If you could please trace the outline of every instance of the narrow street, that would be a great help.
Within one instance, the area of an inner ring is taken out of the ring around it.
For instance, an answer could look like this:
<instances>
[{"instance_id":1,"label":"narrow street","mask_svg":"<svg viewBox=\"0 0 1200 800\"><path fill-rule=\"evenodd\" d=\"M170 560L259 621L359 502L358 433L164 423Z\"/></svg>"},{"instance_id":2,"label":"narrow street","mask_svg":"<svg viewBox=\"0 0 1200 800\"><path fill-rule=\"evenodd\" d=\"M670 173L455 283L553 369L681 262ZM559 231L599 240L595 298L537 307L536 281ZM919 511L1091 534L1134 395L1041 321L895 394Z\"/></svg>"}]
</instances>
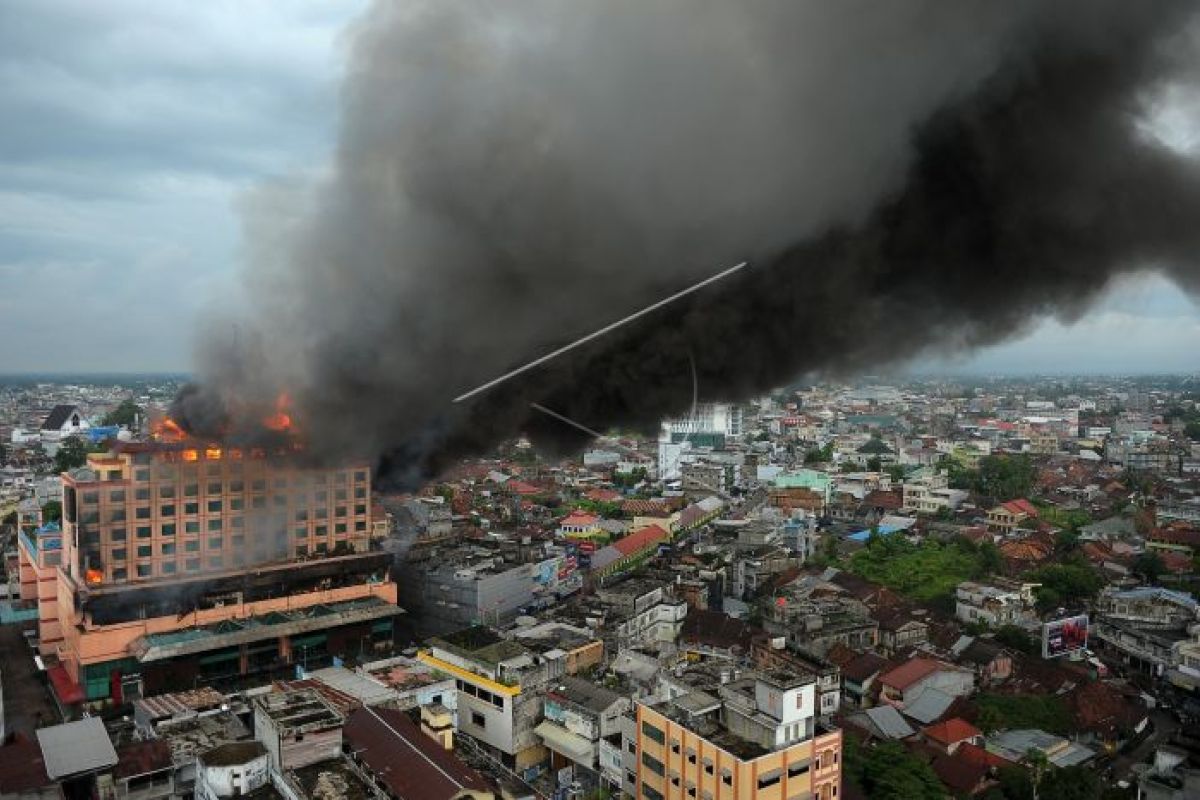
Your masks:
<instances>
[{"instance_id":1,"label":"narrow street","mask_svg":"<svg viewBox=\"0 0 1200 800\"><path fill-rule=\"evenodd\" d=\"M33 660L34 654L27 644L22 633L22 627L17 625L0 625L0 680L3 684L3 700L5 727L6 732L19 732L31 734L40 726L55 724L60 721L57 709L49 693L49 688L42 682Z\"/></svg>"}]
</instances>

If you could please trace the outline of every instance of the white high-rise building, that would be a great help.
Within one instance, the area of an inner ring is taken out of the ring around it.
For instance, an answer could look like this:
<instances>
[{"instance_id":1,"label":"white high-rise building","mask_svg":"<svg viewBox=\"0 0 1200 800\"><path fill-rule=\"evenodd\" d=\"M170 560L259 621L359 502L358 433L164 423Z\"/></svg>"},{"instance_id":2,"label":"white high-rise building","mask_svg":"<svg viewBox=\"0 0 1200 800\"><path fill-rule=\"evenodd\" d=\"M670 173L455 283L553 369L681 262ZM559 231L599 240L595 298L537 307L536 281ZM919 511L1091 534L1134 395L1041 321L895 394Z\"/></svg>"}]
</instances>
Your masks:
<instances>
[{"instance_id":1,"label":"white high-rise building","mask_svg":"<svg viewBox=\"0 0 1200 800\"><path fill-rule=\"evenodd\" d=\"M739 438L743 431L743 410L740 406L722 403L704 403L697 406L694 414L667 420L662 423L659 439L659 477L664 480L678 480L681 476L682 464L687 462L689 449L703 447L712 447L717 439Z\"/></svg>"}]
</instances>

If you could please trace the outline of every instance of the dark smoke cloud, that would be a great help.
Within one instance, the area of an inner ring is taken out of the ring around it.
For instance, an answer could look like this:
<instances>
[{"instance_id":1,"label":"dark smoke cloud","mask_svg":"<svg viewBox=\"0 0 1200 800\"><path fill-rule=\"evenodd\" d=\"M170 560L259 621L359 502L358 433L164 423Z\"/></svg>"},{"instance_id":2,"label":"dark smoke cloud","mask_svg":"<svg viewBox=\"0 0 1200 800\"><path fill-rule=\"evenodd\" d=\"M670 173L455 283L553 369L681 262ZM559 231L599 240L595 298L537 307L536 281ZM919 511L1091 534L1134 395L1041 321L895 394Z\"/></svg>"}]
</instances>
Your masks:
<instances>
[{"instance_id":1,"label":"dark smoke cloud","mask_svg":"<svg viewBox=\"0 0 1200 800\"><path fill-rule=\"evenodd\" d=\"M250 250L245 311L208 331L201 350L201 386L178 404L190 425L201 432L268 406L280 387L290 391L313 452L321 457L372 456L385 476L408 482L522 429L563 447L578 444L573 430L528 408L534 400L596 428L618 424L648 427L691 403L690 353L709 398L739 399L805 373L848 373L927 352L976 347L1018 333L1041 315L1076 316L1119 272L1156 267L1195 291L1200 191L1196 163L1158 144L1145 125L1156 100L1193 65L1192 2L683 2L527 2L378 3L356 27L338 155L330 173L310 182L265 189L248 204ZM752 267L729 280L461 405L449 402L461 392L744 258Z\"/></svg>"}]
</instances>

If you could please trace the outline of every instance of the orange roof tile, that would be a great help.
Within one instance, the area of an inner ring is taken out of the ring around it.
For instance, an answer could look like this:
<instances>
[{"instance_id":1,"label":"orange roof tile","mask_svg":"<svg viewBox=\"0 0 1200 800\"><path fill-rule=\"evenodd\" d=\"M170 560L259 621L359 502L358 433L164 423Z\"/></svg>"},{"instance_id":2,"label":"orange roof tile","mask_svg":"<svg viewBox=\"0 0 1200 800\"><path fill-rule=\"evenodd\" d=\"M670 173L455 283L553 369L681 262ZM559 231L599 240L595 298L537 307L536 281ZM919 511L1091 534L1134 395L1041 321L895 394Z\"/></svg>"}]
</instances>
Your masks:
<instances>
[{"instance_id":1,"label":"orange roof tile","mask_svg":"<svg viewBox=\"0 0 1200 800\"><path fill-rule=\"evenodd\" d=\"M949 745L977 737L982 735L980 730L965 720L955 717L924 728L923 732L927 737L940 744Z\"/></svg>"}]
</instances>

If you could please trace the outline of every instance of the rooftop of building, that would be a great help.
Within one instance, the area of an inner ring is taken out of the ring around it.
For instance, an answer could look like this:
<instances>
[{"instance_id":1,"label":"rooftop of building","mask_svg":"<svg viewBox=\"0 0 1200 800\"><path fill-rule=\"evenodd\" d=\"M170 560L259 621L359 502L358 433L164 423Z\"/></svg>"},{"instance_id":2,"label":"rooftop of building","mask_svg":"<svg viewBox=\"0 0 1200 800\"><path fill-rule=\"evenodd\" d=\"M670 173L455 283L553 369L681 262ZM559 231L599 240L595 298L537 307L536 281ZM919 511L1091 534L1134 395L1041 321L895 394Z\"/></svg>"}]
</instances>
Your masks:
<instances>
[{"instance_id":1,"label":"rooftop of building","mask_svg":"<svg viewBox=\"0 0 1200 800\"><path fill-rule=\"evenodd\" d=\"M347 721L344 734L348 743L358 759L387 787L390 795L401 800L448 800L464 790L487 790L488 784L482 777L427 735L405 714L396 710L363 708L353 713Z\"/></svg>"},{"instance_id":2,"label":"rooftop of building","mask_svg":"<svg viewBox=\"0 0 1200 800\"><path fill-rule=\"evenodd\" d=\"M178 720L164 721L155 726L156 735L170 746L173 761L178 767L192 763L198 754L223 744L251 739L251 733L235 714L227 710Z\"/></svg>"},{"instance_id":3,"label":"rooftop of building","mask_svg":"<svg viewBox=\"0 0 1200 800\"><path fill-rule=\"evenodd\" d=\"M265 745L258 741L242 741L222 744L198 754L198 759L208 766L234 766L244 764L267 753Z\"/></svg>"},{"instance_id":4,"label":"rooftop of building","mask_svg":"<svg viewBox=\"0 0 1200 800\"><path fill-rule=\"evenodd\" d=\"M505 639L490 628L483 626L475 626L429 639L429 644L466 658L494 667L510 660L530 653L529 649L515 641Z\"/></svg>"},{"instance_id":5,"label":"rooftop of building","mask_svg":"<svg viewBox=\"0 0 1200 800\"><path fill-rule=\"evenodd\" d=\"M302 689L290 691L274 692L258 696L254 701L256 713L261 712L277 726L281 735L293 735L336 727L342 725L342 717L330 702L314 689Z\"/></svg>"},{"instance_id":6,"label":"rooftop of building","mask_svg":"<svg viewBox=\"0 0 1200 800\"><path fill-rule=\"evenodd\" d=\"M285 779L293 787L300 790L296 793L306 800L374 800L376 794L344 759L330 759L289 771Z\"/></svg>"},{"instance_id":7,"label":"rooftop of building","mask_svg":"<svg viewBox=\"0 0 1200 800\"><path fill-rule=\"evenodd\" d=\"M352 600L320 604L284 611L274 611L264 615L225 620L212 625L185 628L175 631L144 635L134 642L131 649L140 661L155 661L180 655L198 653L259 640L320 630L351 622L390 617L402 614L403 610L379 597L369 596Z\"/></svg>"},{"instance_id":8,"label":"rooftop of building","mask_svg":"<svg viewBox=\"0 0 1200 800\"><path fill-rule=\"evenodd\" d=\"M606 710L624 696L603 686L575 676L564 676L555 683L549 686L547 690L548 696L581 706L595 712L600 713Z\"/></svg>"}]
</instances>

